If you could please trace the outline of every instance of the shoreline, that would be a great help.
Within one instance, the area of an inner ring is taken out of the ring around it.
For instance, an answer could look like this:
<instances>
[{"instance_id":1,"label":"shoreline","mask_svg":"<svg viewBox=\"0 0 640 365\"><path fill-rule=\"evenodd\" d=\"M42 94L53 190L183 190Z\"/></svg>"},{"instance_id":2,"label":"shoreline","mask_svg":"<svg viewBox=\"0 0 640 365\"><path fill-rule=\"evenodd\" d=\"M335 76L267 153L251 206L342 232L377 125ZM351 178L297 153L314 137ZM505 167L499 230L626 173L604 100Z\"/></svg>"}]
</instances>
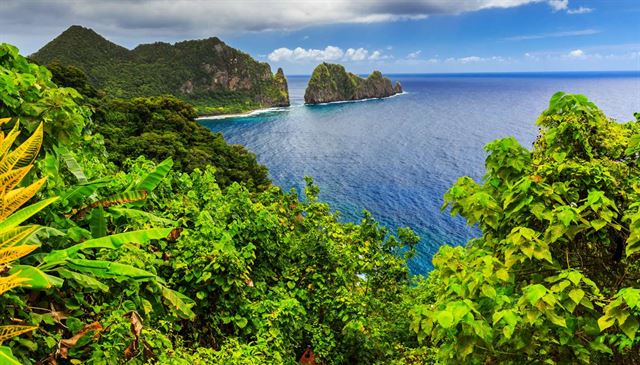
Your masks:
<instances>
[{"instance_id":1,"label":"shoreline","mask_svg":"<svg viewBox=\"0 0 640 365\"><path fill-rule=\"evenodd\" d=\"M352 100L335 101L315 104L298 104L285 107L273 107L258 109L242 113L209 115L204 115L196 117L196 120L220 120L234 118L250 117L271 112L283 112L295 107L309 107L330 105L335 104L350 103L363 102L377 100L381 100L403 95L410 93L404 90L403 92L388 96L379 98L371 98Z\"/></svg>"},{"instance_id":2,"label":"shoreline","mask_svg":"<svg viewBox=\"0 0 640 365\"><path fill-rule=\"evenodd\" d=\"M257 109L241 113L223 114L207 115L203 115L196 117L196 120L214 120L232 118L236 118L252 116L270 112L279 111L285 111L293 106L287 106L285 107L273 107Z\"/></svg>"},{"instance_id":3,"label":"shoreline","mask_svg":"<svg viewBox=\"0 0 640 365\"><path fill-rule=\"evenodd\" d=\"M310 107L317 106L329 105L333 104L350 103L363 102L377 100L382 100L392 98L398 96L409 94L410 93L406 91L402 91L404 92L393 94L393 95L377 98L367 98L363 99L347 100L334 101L322 103L310 104L302 104Z\"/></svg>"}]
</instances>

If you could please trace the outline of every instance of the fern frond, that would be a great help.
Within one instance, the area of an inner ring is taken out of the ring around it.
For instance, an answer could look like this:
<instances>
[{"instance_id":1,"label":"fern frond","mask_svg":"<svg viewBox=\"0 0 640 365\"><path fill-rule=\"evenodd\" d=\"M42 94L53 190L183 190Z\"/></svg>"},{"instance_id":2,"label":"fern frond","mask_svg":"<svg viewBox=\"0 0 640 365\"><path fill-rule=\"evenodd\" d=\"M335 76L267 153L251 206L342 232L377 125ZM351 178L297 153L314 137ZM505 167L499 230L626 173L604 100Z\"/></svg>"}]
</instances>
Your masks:
<instances>
[{"instance_id":1,"label":"fern frond","mask_svg":"<svg viewBox=\"0 0 640 365\"><path fill-rule=\"evenodd\" d=\"M1 126L7 123L11 120L10 116L9 118L0 118L0 126Z\"/></svg>"},{"instance_id":2,"label":"fern frond","mask_svg":"<svg viewBox=\"0 0 640 365\"><path fill-rule=\"evenodd\" d=\"M24 283L29 281L31 279L24 277L20 277L19 272L14 274L7 277L0 277L0 295L16 287L22 286Z\"/></svg>"},{"instance_id":3,"label":"fern frond","mask_svg":"<svg viewBox=\"0 0 640 365\"><path fill-rule=\"evenodd\" d=\"M11 247L0 250L0 267L1 267L15 260L25 256L40 246L38 245L20 245L18 246Z\"/></svg>"},{"instance_id":4,"label":"fern frond","mask_svg":"<svg viewBox=\"0 0 640 365\"><path fill-rule=\"evenodd\" d=\"M36 194L36 193L46 181L46 178L43 178L28 186L24 188L20 188L12 190L2 196L0 200L0 220L5 218L22 206L23 204Z\"/></svg>"},{"instance_id":5,"label":"fern frond","mask_svg":"<svg viewBox=\"0 0 640 365\"><path fill-rule=\"evenodd\" d=\"M7 155L3 157L0 163L0 174L6 173L16 166L21 167L30 164L36 158L43 140L43 124L41 123L33 134L22 144Z\"/></svg>"},{"instance_id":6,"label":"fern frond","mask_svg":"<svg viewBox=\"0 0 640 365\"><path fill-rule=\"evenodd\" d=\"M6 340L21 334L35 330L38 327L32 326L9 325L7 326L0 326L0 344Z\"/></svg>"},{"instance_id":7,"label":"fern frond","mask_svg":"<svg viewBox=\"0 0 640 365\"><path fill-rule=\"evenodd\" d=\"M9 230L0 234L0 249L8 248L13 246L21 241L37 230L40 226L34 225L30 226L26 226L18 227Z\"/></svg>"}]
</instances>

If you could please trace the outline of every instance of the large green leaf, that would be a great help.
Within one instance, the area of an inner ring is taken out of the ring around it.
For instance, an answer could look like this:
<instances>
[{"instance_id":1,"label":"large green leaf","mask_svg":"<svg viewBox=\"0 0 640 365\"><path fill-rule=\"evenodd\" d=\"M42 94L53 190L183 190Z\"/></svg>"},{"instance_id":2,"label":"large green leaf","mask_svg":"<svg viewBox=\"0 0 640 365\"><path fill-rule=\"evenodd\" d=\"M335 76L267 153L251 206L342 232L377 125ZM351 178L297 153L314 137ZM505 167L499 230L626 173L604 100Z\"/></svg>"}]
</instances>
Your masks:
<instances>
[{"instance_id":1,"label":"large green leaf","mask_svg":"<svg viewBox=\"0 0 640 365\"><path fill-rule=\"evenodd\" d=\"M167 238L173 228L155 228L153 229L141 230L122 233L98 238L85 241L70 247L63 250L57 250L53 251L44 257L43 261L50 264L64 261L69 258L75 258L77 252L85 249L102 248L116 249L127 243L135 243L139 244L149 242L150 240Z\"/></svg>"},{"instance_id":2,"label":"large green leaf","mask_svg":"<svg viewBox=\"0 0 640 365\"><path fill-rule=\"evenodd\" d=\"M97 277L107 278L120 277L124 277L134 279L140 279L157 278L155 274L149 272L129 265L106 261L79 259L69 259L67 263L68 268L74 270L95 275Z\"/></svg>"},{"instance_id":3,"label":"large green leaf","mask_svg":"<svg viewBox=\"0 0 640 365\"><path fill-rule=\"evenodd\" d=\"M86 288L94 290L99 290L105 292L109 292L109 287L91 276L87 275L61 268L56 271L63 277L74 281Z\"/></svg>"},{"instance_id":4,"label":"large green leaf","mask_svg":"<svg viewBox=\"0 0 640 365\"><path fill-rule=\"evenodd\" d=\"M10 348L6 346L0 346L0 364L5 365L21 365L21 363L14 357Z\"/></svg>"},{"instance_id":5,"label":"large green leaf","mask_svg":"<svg viewBox=\"0 0 640 365\"><path fill-rule=\"evenodd\" d=\"M97 180L77 185L73 189L62 195L62 200L66 202L70 205L73 205L83 199L92 195L101 187L108 185L111 179L109 178L102 178Z\"/></svg>"},{"instance_id":6,"label":"large green leaf","mask_svg":"<svg viewBox=\"0 0 640 365\"><path fill-rule=\"evenodd\" d=\"M91 233L93 238L98 238L106 236L107 232L107 223L103 207L100 206L92 210L91 214L90 227Z\"/></svg>"},{"instance_id":7,"label":"large green leaf","mask_svg":"<svg viewBox=\"0 0 640 365\"><path fill-rule=\"evenodd\" d=\"M64 281L60 279L47 274L39 269L31 266L25 265L16 265L10 270L9 274L17 274L17 277L29 279L22 285L34 289L48 289L52 287L61 287Z\"/></svg>"},{"instance_id":8,"label":"large green leaf","mask_svg":"<svg viewBox=\"0 0 640 365\"><path fill-rule=\"evenodd\" d=\"M68 169L76 178L80 183L85 183L89 181L86 177L82 168L77 161L74 156L67 152L64 152L61 156L66 165Z\"/></svg>"},{"instance_id":9,"label":"large green leaf","mask_svg":"<svg viewBox=\"0 0 640 365\"><path fill-rule=\"evenodd\" d=\"M135 186L135 190L143 190L149 192L156 188L162 179L166 176L173 166L173 162L171 158L168 158L157 165L155 169L142 179L142 181Z\"/></svg>"}]
</instances>

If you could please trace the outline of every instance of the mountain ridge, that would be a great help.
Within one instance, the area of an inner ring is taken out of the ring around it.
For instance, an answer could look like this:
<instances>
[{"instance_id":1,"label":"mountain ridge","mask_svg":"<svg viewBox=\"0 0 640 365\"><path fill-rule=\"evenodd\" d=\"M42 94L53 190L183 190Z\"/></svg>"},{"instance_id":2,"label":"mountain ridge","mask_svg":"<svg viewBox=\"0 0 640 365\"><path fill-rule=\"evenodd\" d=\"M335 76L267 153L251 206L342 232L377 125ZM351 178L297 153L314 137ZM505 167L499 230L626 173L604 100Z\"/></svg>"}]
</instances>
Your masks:
<instances>
[{"instance_id":1,"label":"mountain ridge","mask_svg":"<svg viewBox=\"0 0 640 365\"><path fill-rule=\"evenodd\" d=\"M95 87L103 89L113 96L126 98L169 94L194 104L200 114L222 114L247 111L266 107L289 106L288 89L284 72L280 69L273 73L269 64L254 60L250 55L229 46L217 37L171 43L161 42L141 44L130 50L110 41L91 29L75 25L70 27L30 57L41 64L59 63L76 66L85 72Z\"/></svg>"}]
</instances>

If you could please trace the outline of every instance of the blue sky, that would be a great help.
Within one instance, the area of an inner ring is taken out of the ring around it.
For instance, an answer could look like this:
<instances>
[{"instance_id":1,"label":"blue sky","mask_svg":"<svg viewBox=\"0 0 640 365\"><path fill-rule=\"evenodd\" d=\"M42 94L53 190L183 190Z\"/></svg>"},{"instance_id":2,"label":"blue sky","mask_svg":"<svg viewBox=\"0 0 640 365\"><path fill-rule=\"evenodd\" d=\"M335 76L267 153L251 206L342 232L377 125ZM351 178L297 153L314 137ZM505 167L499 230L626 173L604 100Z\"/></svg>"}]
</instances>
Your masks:
<instances>
[{"instance_id":1,"label":"blue sky","mask_svg":"<svg viewBox=\"0 0 640 365\"><path fill-rule=\"evenodd\" d=\"M228 43L275 67L284 67L286 74L307 74L321 61L341 63L354 72L366 73L375 68L387 73L442 72L554 71L615 70L640 70L640 1L636 0L407 0L385 1L380 0L224 1L217 2L146 0L125 3L116 0L39 2L6 0L0 4L0 13L6 14L0 32L0 40L15 44L26 54L33 52L73 23L92 28L112 41L130 48L144 42L180 40L218 36Z\"/></svg>"}]
</instances>

